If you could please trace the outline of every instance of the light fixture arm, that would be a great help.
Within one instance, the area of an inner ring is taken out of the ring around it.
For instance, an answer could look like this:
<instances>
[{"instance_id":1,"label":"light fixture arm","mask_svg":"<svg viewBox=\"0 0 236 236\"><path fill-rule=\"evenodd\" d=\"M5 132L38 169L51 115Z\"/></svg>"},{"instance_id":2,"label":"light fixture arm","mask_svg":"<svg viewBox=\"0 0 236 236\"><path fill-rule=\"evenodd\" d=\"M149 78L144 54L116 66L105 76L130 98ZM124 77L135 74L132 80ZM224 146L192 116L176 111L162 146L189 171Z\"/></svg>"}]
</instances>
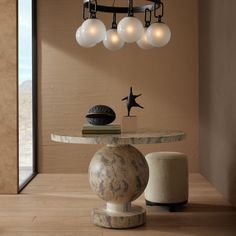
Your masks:
<instances>
[{"instance_id":1,"label":"light fixture arm","mask_svg":"<svg viewBox=\"0 0 236 236\"><path fill-rule=\"evenodd\" d=\"M97 3L95 7L93 1L90 0L83 0L84 2L83 4L85 9L89 9L89 2L91 1L90 6L91 10L92 9L96 8L96 12L101 12L112 13L117 12L115 13L128 14L129 12L130 7L128 4L128 7L124 7L114 6L115 5L110 6L98 4ZM144 13L147 8L153 12L155 3L157 3L156 6L158 9L159 5L158 3L162 1L160 0L145 0L151 4L147 4L142 6L134 6L133 4L133 0L132 1L132 13ZM128 3L130 3L130 0L129 1Z\"/></svg>"},{"instance_id":2,"label":"light fixture arm","mask_svg":"<svg viewBox=\"0 0 236 236\"><path fill-rule=\"evenodd\" d=\"M145 23L144 27L147 28L149 27L151 23L151 19L152 13L150 9L146 9L145 12ZM149 17L148 19L148 15L149 13Z\"/></svg>"},{"instance_id":3,"label":"light fixture arm","mask_svg":"<svg viewBox=\"0 0 236 236\"><path fill-rule=\"evenodd\" d=\"M96 18L97 8L97 0L89 0L89 4L88 9L89 9L90 17L91 19L95 19Z\"/></svg>"},{"instance_id":4,"label":"light fixture arm","mask_svg":"<svg viewBox=\"0 0 236 236\"><path fill-rule=\"evenodd\" d=\"M85 4L83 4L83 19L86 20L88 19L88 16L86 16L87 9L86 11L87 8Z\"/></svg>"},{"instance_id":5,"label":"light fixture arm","mask_svg":"<svg viewBox=\"0 0 236 236\"><path fill-rule=\"evenodd\" d=\"M162 18L164 15L164 7L163 3L159 0L157 0L154 5L154 16L160 24L162 22ZM161 10L161 13L159 14L158 15L158 10Z\"/></svg>"},{"instance_id":6,"label":"light fixture arm","mask_svg":"<svg viewBox=\"0 0 236 236\"><path fill-rule=\"evenodd\" d=\"M128 0L128 6L129 4L128 9L128 16L133 17L134 16L133 5L133 0Z\"/></svg>"},{"instance_id":7,"label":"light fixture arm","mask_svg":"<svg viewBox=\"0 0 236 236\"><path fill-rule=\"evenodd\" d=\"M113 15L112 25L112 29L117 29L116 15L116 12L114 12Z\"/></svg>"}]
</instances>

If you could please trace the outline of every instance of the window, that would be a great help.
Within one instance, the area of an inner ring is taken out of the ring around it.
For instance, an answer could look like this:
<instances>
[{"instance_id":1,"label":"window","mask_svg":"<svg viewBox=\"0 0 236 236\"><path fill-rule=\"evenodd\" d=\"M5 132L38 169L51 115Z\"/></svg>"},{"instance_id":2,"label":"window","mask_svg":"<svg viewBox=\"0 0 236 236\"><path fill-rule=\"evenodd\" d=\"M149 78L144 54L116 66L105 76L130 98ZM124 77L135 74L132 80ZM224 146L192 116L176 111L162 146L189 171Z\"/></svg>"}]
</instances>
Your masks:
<instances>
[{"instance_id":1,"label":"window","mask_svg":"<svg viewBox=\"0 0 236 236\"><path fill-rule=\"evenodd\" d=\"M21 190L32 178L36 173L36 103L36 48L35 9L36 0L18 0L18 108L19 106L18 112L19 154L19 184Z\"/></svg>"}]
</instances>

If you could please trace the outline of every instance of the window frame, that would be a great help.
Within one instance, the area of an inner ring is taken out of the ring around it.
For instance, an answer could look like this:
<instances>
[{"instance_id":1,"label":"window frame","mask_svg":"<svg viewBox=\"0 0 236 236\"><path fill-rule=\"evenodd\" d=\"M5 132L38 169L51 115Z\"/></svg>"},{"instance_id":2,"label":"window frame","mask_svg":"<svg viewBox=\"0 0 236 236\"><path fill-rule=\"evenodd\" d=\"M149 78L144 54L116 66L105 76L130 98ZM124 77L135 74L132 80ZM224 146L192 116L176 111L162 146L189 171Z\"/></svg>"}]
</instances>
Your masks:
<instances>
[{"instance_id":1,"label":"window frame","mask_svg":"<svg viewBox=\"0 0 236 236\"><path fill-rule=\"evenodd\" d=\"M32 141L32 146L33 152L32 156L33 164L33 171L29 177L21 184L19 182L19 173L20 175L19 160L20 156L19 155L19 105L17 109L18 117L18 125L17 123L18 129L18 141L18 166L17 170L18 178L17 183L18 189L18 193L20 193L31 181L38 173L37 156L38 158L38 118L37 120L38 114L38 110L37 105L38 101L37 90L37 77L38 72L37 67L37 0L31 0L32 2L32 134L33 132ZM19 60L18 50L19 46L19 18L18 14L19 6L19 0L17 0L17 10L16 8L17 14L17 68L17 100L19 100L19 90L18 86L19 82L19 72L18 74Z\"/></svg>"}]
</instances>

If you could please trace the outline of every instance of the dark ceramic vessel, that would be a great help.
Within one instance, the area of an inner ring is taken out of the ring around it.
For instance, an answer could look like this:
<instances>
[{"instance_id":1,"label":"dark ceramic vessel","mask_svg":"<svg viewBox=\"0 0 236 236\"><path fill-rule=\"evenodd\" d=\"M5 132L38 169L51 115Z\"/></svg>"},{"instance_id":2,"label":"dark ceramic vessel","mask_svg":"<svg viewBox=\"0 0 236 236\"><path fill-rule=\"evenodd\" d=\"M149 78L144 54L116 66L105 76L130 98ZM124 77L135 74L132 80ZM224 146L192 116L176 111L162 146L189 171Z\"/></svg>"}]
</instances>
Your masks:
<instances>
[{"instance_id":1,"label":"dark ceramic vessel","mask_svg":"<svg viewBox=\"0 0 236 236\"><path fill-rule=\"evenodd\" d=\"M111 123L115 120L116 116L115 112L109 107L105 105L96 105L91 108L86 116L88 122L93 125L106 125Z\"/></svg>"}]
</instances>

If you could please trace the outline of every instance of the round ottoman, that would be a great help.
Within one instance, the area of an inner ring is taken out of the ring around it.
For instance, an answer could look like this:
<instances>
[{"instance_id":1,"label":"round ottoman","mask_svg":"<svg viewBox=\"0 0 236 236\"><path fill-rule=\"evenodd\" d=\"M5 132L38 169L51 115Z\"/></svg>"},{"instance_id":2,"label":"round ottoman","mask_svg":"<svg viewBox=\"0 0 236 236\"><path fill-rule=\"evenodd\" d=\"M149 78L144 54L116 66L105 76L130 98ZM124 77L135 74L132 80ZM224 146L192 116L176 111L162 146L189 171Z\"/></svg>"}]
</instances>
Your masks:
<instances>
[{"instance_id":1,"label":"round ottoman","mask_svg":"<svg viewBox=\"0 0 236 236\"><path fill-rule=\"evenodd\" d=\"M187 157L184 153L170 152L156 152L149 154L145 157L147 161L149 168L149 180L147 186L145 190L145 194L146 204L150 206L156 205L163 206L168 206L170 211L175 211L175 207L181 205L186 204L188 200L188 166Z\"/></svg>"}]
</instances>

